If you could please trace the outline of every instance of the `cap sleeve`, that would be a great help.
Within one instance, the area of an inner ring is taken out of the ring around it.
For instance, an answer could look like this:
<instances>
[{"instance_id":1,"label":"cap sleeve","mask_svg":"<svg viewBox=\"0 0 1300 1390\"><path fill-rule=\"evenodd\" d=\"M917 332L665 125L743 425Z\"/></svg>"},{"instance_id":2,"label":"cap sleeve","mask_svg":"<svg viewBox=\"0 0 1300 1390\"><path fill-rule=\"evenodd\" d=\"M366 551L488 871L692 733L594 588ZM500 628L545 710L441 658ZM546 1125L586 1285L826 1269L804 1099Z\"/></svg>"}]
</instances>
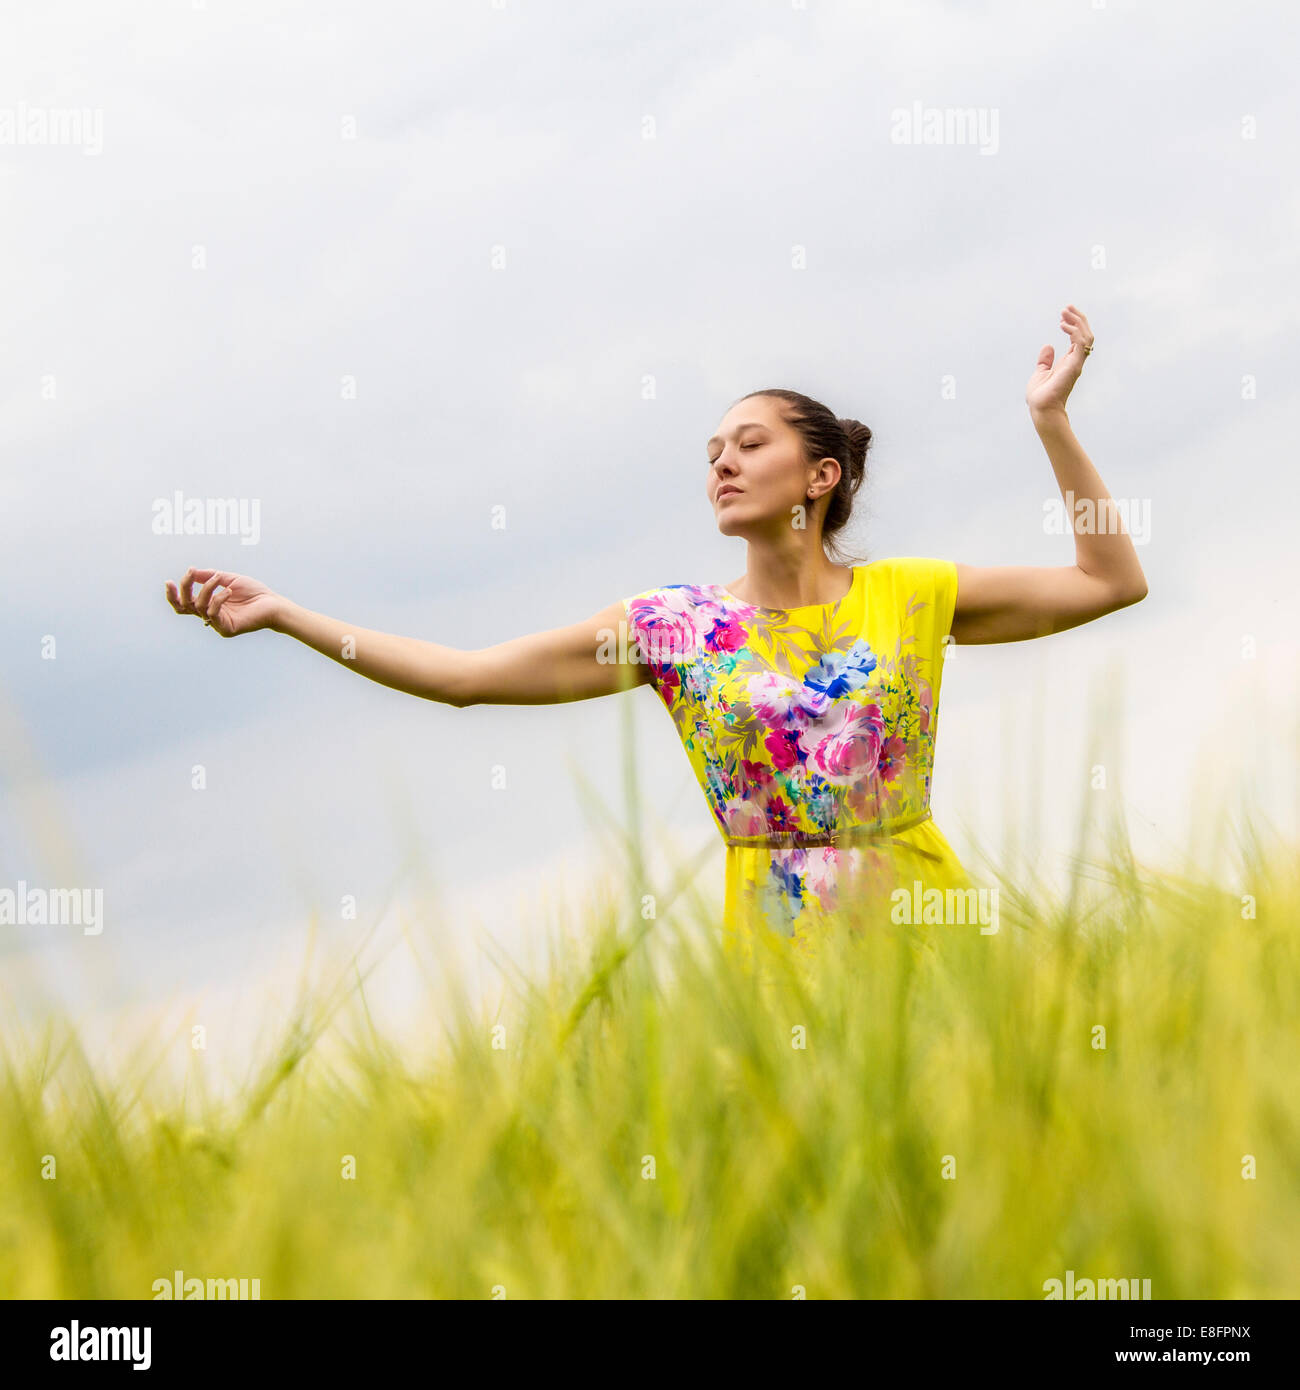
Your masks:
<instances>
[{"instance_id":1,"label":"cap sleeve","mask_svg":"<svg viewBox=\"0 0 1300 1390\"><path fill-rule=\"evenodd\" d=\"M627 643L628 659L637 661L648 666L653 686L669 710L673 709L675 697L680 688L680 679L672 660L674 653L671 640L673 635L671 620L673 608L669 601L669 589L659 586L621 599L627 613L628 631Z\"/></svg>"},{"instance_id":2,"label":"cap sleeve","mask_svg":"<svg viewBox=\"0 0 1300 1390\"><path fill-rule=\"evenodd\" d=\"M625 611L627 626L627 646L630 659L644 662L645 647L641 640L647 617L646 609L648 601L652 599L657 590L650 589L621 599ZM635 648L636 657L630 656Z\"/></svg>"},{"instance_id":3,"label":"cap sleeve","mask_svg":"<svg viewBox=\"0 0 1300 1390\"><path fill-rule=\"evenodd\" d=\"M955 561L932 557L902 557L893 561L896 596L908 618L916 640L916 653L932 662L933 682L937 685L942 669L945 641L951 634L957 594L957 574Z\"/></svg>"}]
</instances>

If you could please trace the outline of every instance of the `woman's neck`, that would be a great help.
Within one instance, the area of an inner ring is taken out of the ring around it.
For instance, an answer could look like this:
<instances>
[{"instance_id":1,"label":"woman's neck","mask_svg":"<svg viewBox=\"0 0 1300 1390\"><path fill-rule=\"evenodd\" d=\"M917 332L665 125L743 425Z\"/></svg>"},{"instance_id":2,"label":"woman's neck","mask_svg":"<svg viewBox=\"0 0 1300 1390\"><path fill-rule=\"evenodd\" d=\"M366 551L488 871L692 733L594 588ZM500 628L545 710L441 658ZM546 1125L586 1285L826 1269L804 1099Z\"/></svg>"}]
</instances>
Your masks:
<instances>
[{"instance_id":1,"label":"woman's neck","mask_svg":"<svg viewBox=\"0 0 1300 1390\"><path fill-rule=\"evenodd\" d=\"M768 608L785 609L832 604L846 597L852 588L853 568L834 564L822 553L816 556L784 555L758 550L750 545L746 575L727 586L728 592L745 602Z\"/></svg>"}]
</instances>

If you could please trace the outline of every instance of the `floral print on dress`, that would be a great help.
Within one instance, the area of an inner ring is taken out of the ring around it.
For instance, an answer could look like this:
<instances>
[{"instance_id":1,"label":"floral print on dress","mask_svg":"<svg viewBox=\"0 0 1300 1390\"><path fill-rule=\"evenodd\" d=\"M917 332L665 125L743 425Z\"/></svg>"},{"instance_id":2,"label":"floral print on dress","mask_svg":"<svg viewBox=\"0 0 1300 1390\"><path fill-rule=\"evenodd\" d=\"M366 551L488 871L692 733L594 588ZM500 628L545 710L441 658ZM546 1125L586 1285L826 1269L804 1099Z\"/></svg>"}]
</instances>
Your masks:
<instances>
[{"instance_id":1,"label":"floral print on dress","mask_svg":"<svg viewBox=\"0 0 1300 1390\"><path fill-rule=\"evenodd\" d=\"M736 599L718 586L668 585L625 600L639 658L650 664L654 685L674 723L723 840L785 836L767 845L768 879L749 885L767 922L789 936L808 907L833 912L846 867L868 861L876 850L803 844L800 840L854 827L884 828L928 814L934 747L935 677L932 652L917 650L918 618L932 619L932 592L918 583L912 593L899 588L898 610L873 626L893 641L876 648L868 639L867 572L890 561L856 569L851 593L838 603L791 610L764 609Z\"/></svg>"}]
</instances>

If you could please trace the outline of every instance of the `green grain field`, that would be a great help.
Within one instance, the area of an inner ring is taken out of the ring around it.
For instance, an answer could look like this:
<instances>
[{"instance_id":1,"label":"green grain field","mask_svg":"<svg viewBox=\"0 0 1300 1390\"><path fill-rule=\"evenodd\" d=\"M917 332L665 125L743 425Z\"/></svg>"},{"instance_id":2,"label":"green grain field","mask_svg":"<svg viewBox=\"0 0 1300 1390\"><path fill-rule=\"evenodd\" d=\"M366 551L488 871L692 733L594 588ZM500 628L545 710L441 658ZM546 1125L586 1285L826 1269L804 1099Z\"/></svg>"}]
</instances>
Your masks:
<instances>
[{"instance_id":1,"label":"green grain field","mask_svg":"<svg viewBox=\"0 0 1300 1390\"><path fill-rule=\"evenodd\" d=\"M622 885L555 936L547 969L511 980L499 1007L474 1006L454 978L429 979L429 1034L439 1045L417 1064L370 1014L361 969L305 990L295 1017L243 1086L219 1094L203 1084L199 1058L182 1085L155 1070L148 1049L114 1071L87 1057L72 1021L53 1021L39 1036L7 1028L0 1068L0 1296L151 1299L156 1280L257 1278L260 1298L1042 1299L1050 1279L1150 1279L1152 1299L1300 1297L1299 890L1295 847L1240 824L1214 874L1178 877L1134 863L1122 837L1083 842L1067 887L1051 892L1024 870L984 878L1000 890L999 930L876 922L832 940L812 962L765 950L749 965L719 951L713 923L692 895L644 882L640 859L629 856ZM641 892L656 893L654 917L643 916Z\"/></svg>"}]
</instances>

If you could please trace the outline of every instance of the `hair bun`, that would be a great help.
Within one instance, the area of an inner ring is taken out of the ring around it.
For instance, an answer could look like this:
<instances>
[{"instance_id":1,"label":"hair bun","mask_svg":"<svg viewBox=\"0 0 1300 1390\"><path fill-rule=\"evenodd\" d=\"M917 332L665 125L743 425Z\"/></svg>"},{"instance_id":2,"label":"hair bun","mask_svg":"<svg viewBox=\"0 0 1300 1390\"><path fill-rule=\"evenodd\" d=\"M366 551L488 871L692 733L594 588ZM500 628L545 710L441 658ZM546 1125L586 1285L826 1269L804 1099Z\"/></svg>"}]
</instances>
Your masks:
<instances>
[{"instance_id":1,"label":"hair bun","mask_svg":"<svg viewBox=\"0 0 1300 1390\"><path fill-rule=\"evenodd\" d=\"M872 440L872 432L869 427L857 420L848 418L840 418L839 423L845 433L849 450L850 480L855 490L864 476L866 455Z\"/></svg>"}]
</instances>

